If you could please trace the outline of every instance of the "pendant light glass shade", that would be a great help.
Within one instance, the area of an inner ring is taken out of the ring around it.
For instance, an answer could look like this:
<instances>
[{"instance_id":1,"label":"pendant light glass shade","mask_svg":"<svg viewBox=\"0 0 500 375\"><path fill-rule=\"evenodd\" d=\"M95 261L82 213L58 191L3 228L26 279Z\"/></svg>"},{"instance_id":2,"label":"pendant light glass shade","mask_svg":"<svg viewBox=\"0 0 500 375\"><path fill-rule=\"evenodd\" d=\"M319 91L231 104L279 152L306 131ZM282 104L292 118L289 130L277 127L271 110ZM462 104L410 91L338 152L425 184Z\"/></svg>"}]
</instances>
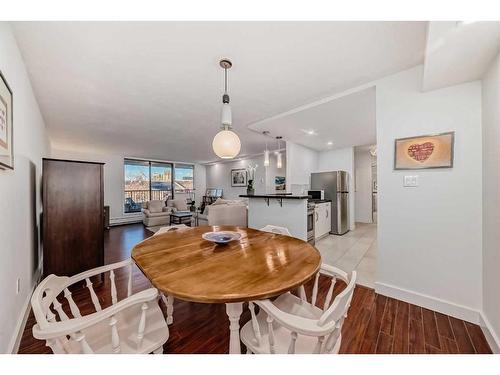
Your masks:
<instances>
[{"instance_id":1,"label":"pendant light glass shade","mask_svg":"<svg viewBox=\"0 0 500 375\"><path fill-rule=\"evenodd\" d=\"M239 137L232 131L226 128L215 135L213 140L212 145L214 151L217 156L223 159L230 159L235 157L239 154L241 147L241 143Z\"/></svg>"},{"instance_id":2,"label":"pendant light glass shade","mask_svg":"<svg viewBox=\"0 0 500 375\"><path fill-rule=\"evenodd\" d=\"M264 166L267 167L270 165L269 152L267 149L264 152Z\"/></svg>"},{"instance_id":3,"label":"pendant light glass shade","mask_svg":"<svg viewBox=\"0 0 500 375\"><path fill-rule=\"evenodd\" d=\"M281 152L278 152L277 157L277 167L278 169L282 168L282 156Z\"/></svg>"}]
</instances>

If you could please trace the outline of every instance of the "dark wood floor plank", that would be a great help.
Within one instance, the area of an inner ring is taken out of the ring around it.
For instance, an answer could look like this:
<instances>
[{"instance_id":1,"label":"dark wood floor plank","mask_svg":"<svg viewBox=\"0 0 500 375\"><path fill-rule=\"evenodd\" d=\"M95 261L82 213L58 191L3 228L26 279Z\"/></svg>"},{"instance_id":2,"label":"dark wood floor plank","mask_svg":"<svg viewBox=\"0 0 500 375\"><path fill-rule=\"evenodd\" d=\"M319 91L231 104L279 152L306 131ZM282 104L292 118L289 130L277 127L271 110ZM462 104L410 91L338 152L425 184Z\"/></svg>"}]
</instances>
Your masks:
<instances>
[{"instance_id":1,"label":"dark wood floor plank","mask_svg":"<svg viewBox=\"0 0 500 375\"><path fill-rule=\"evenodd\" d=\"M459 352L457 344L455 341L444 336L441 336L440 338L443 348L443 353L452 354L458 354Z\"/></svg>"},{"instance_id":2,"label":"dark wood floor plank","mask_svg":"<svg viewBox=\"0 0 500 375\"><path fill-rule=\"evenodd\" d=\"M425 344L425 352L428 354L443 354L441 350L438 349L431 345L427 344Z\"/></svg>"},{"instance_id":3,"label":"dark wood floor plank","mask_svg":"<svg viewBox=\"0 0 500 375\"><path fill-rule=\"evenodd\" d=\"M395 320L397 309L398 301L392 298L388 298L386 307L381 326L381 332L391 336L394 336Z\"/></svg>"},{"instance_id":4,"label":"dark wood floor plank","mask_svg":"<svg viewBox=\"0 0 500 375\"><path fill-rule=\"evenodd\" d=\"M380 332L377 343L375 352L378 354L391 354L392 352L393 341L394 341L393 337L383 332Z\"/></svg>"},{"instance_id":5,"label":"dark wood floor plank","mask_svg":"<svg viewBox=\"0 0 500 375\"><path fill-rule=\"evenodd\" d=\"M409 319L412 320L422 320L422 308L419 306L411 304L409 304L410 309L409 310Z\"/></svg>"},{"instance_id":6,"label":"dark wood floor plank","mask_svg":"<svg viewBox=\"0 0 500 375\"><path fill-rule=\"evenodd\" d=\"M423 320L424 334L424 338L426 345L430 345L437 349L441 350L441 343L440 343L438 330L435 316L433 311L423 308L422 309Z\"/></svg>"},{"instance_id":7,"label":"dark wood floor plank","mask_svg":"<svg viewBox=\"0 0 500 375\"><path fill-rule=\"evenodd\" d=\"M409 354L421 354L426 353L425 348L424 332L423 327L422 311L421 307L411 304L410 303L409 326Z\"/></svg>"},{"instance_id":8,"label":"dark wood floor plank","mask_svg":"<svg viewBox=\"0 0 500 375\"><path fill-rule=\"evenodd\" d=\"M359 303L355 305L352 303L348 318L344 324L342 335L343 336L340 353L358 353L360 349L370 317L374 300L374 294L373 290L365 289L358 289L357 286L353 298L353 302L357 292L359 296ZM370 303L366 301L371 301L371 306Z\"/></svg>"},{"instance_id":9,"label":"dark wood floor plank","mask_svg":"<svg viewBox=\"0 0 500 375\"><path fill-rule=\"evenodd\" d=\"M409 304L402 301L398 301L397 313L395 320L395 329L394 338L393 353L404 354L408 354L409 352L408 343L409 345Z\"/></svg>"},{"instance_id":10,"label":"dark wood floor plank","mask_svg":"<svg viewBox=\"0 0 500 375\"><path fill-rule=\"evenodd\" d=\"M449 321L448 316L441 313L435 312L438 330L440 336L443 336L449 339L454 341L454 337L452 329Z\"/></svg>"},{"instance_id":11,"label":"dark wood floor plank","mask_svg":"<svg viewBox=\"0 0 500 375\"><path fill-rule=\"evenodd\" d=\"M453 317L449 317L450 322L452 327L456 342L460 353L471 354L475 353L474 347L470 339L464 323L463 321Z\"/></svg>"},{"instance_id":12,"label":"dark wood floor plank","mask_svg":"<svg viewBox=\"0 0 500 375\"><path fill-rule=\"evenodd\" d=\"M351 353L370 352L384 353L433 352L454 353L491 352L479 326L435 313L441 351L424 340L423 320L430 315L417 306L378 295L371 289L357 285L342 331L342 341L340 353ZM227 353L229 344L228 320L224 305L190 303L180 300L174 300L174 323L170 328L170 337L164 348L165 353ZM112 228L105 232L105 264L113 263L128 258L134 245L151 235L140 223ZM36 321L31 311L22 336L19 353L52 353L43 341L34 339L31 330ZM93 312L93 304L89 299L87 289L73 292L73 297L84 315ZM127 274L123 271L116 271L115 278L119 298L125 297L127 289ZM96 291L103 307L111 305L109 278ZM134 269L134 292L150 288L150 283L135 266ZM329 279L320 277L318 304L321 308L329 286ZM250 318L249 312L245 305L240 322L243 326ZM338 295L345 287L344 283L338 282L334 290L334 295ZM312 282L307 284L307 294L311 296ZM69 311L67 303L62 297L64 311ZM161 309L166 312L165 306L160 302Z\"/></svg>"},{"instance_id":13,"label":"dark wood floor plank","mask_svg":"<svg viewBox=\"0 0 500 375\"><path fill-rule=\"evenodd\" d=\"M491 354L492 352L480 327L476 325L472 324L468 322L465 322L466 329L477 353L482 354Z\"/></svg>"},{"instance_id":14,"label":"dark wood floor plank","mask_svg":"<svg viewBox=\"0 0 500 375\"><path fill-rule=\"evenodd\" d=\"M374 308L371 314L369 322L365 333L363 342L361 346L360 353L375 353L376 349L377 340L381 329L382 319L384 314L387 301L387 297L377 294L375 300Z\"/></svg>"}]
</instances>

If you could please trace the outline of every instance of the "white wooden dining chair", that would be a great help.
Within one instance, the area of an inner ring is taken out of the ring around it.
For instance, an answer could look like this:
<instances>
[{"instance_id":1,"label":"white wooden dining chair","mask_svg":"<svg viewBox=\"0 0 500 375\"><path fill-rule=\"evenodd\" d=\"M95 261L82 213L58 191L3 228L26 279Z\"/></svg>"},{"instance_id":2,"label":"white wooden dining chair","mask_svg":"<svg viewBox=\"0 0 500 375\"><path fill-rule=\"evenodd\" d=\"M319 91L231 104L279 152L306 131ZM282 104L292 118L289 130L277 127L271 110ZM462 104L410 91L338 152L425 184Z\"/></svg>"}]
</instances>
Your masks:
<instances>
[{"instance_id":1,"label":"white wooden dining chair","mask_svg":"<svg viewBox=\"0 0 500 375\"><path fill-rule=\"evenodd\" d=\"M121 262L100 267L81 273L71 277L50 275L43 280L35 290L31 299L31 304L37 323L33 327L33 336L38 339L46 340L46 344L55 354L100 353L153 353L158 354L163 352L163 344L168 340L169 331L162 312L158 304L158 291L154 287L132 295L133 267L133 261L129 259ZM74 284L85 281L91 302L96 312L83 316L73 298L69 287ZM100 275L104 276L109 273L111 301L112 305L103 309L93 287L91 278ZM126 272L127 288L127 297L119 301L117 297L117 290L115 280L115 271ZM66 311L62 308L66 305Z\"/></svg>"},{"instance_id":2,"label":"white wooden dining chair","mask_svg":"<svg viewBox=\"0 0 500 375\"><path fill-rule=\"evenodd\" d=\"M305 288L300 286L300 298L288 292L280 296L275 301L266 300L250 302L249 307L252 319L243 326L240 336L242 341L247 346L247 353L270 354L278 353L282 354L307 353L339 353L341 341L341 329L352 299L357 273L353 271L350 278L344 271L328 265L323 264L315 279L310 303L307 301ZM316 306L320 273L332 279L322 309ZM334 287L337 279L344 281L348 286L332 300ZM260 309L259 314L255 315L255 305L259 305Z\"/></svg>"},{"instance_id":3,"label":"white wooden dining chair","mask_svg":"<svg viewBox=\"0 0 500 375\"><path fill-rule=\"evenodd\" d=\"M174 297L172 296L161 293L161 296L162 300L166 306L167 312L167 318L166 320L168 325L174 324L173 323L173 316L174 306L173 308L174 301ZM161 228L156 232L152 235L155 236L172 231L176 231L174 230L189 228L189 227L184 224L179 224L175 225L167 226Z\"/></svg>"},{"instance_id":4,"label":"white wooden dining chair","mask_svg":"<svg viewBox=\"0 0 500 375\"><path fill-rule=\"evenodd\" d=\"M267 225L259 230L263 231L277 234L285 235L290 236L291 236L291 234L287 228L273 225Z\"/></svg>"}]
</instances>

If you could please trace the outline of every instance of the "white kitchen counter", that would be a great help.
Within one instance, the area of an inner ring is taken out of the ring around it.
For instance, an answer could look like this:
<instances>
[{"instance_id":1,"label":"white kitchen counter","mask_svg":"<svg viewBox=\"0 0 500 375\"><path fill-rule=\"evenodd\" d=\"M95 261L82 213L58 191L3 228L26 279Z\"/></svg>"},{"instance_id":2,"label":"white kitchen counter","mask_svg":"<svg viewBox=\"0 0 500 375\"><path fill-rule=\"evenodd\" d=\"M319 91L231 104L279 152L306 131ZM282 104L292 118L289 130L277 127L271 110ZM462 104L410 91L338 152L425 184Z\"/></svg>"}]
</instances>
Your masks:
<instances>
[{"instance_id":1,"label":"white kitchen counter","mask_svg":"<svg viewBox=\"0 0 500 375\"><path fill-rule=\"evenodd\" d=\"M307 210L308 196L286 195L240 195L240 197L244 197L249 199L248 210L248 227L255 229L260 229L267 225L273 225L285 227L289 230L292 236L302 240L307 241Z\"/></svg>"}]
</instances>

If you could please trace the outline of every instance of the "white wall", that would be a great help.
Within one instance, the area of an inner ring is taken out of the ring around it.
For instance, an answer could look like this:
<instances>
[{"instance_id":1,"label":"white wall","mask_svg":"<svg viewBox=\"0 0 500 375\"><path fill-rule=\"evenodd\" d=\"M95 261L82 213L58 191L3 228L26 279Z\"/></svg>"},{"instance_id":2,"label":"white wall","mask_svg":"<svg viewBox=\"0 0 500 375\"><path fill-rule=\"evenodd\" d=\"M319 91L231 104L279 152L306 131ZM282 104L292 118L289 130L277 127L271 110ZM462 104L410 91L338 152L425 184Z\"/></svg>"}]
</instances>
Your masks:
<instances>
[{"instance_id":1,"label":"white wall","mask_svg":"<svg viewBox=\"0 0 500 375\"><path fill-rule=\"evenodd\" d=\"M483 311L492 332L496 339L496 345L500 347L500 295L499 291L500 283L500 154L500 54L483 79L482 91L483 105L483 212Z\"/></svg>"},{"instance_id":2,"label":"white wall","mask_svg":"<svg viewBox=\"0 0 500 375\"><path fill-rule=\"evenodd\" d=\"M231 162L218 163L213 165L206 166L206 184L207 188L222 188L224 198L231 199L238 199L240 194L246 194L246 187L231 187L231 169L244 169L249 165L255 166L257 164L258 166L254 183L255 194L275 193L275 176L286 176L286 168L287 164L285 155L283 154L282 168L278 169L276 165L276 159L275 155L271 153L270 158L270 167L264 167L264 156L260 155L249 159L244 159ZM288 180L286 182L288 187Z\"/></svg>"},{"instance_id":3,"label":"white wall","mask_svg":"<svg viewBox=\"0 0 500 375\"><path fill-rule=\"evenodd\" d=\"M104 163L104 197L105 205L110 205L110 220L111 224L115 224L130 221L136 221L142 219L142 213L124 213L124 161L125 155L109 154L101 154L84 150L69 150L65 149L59 145L54 145L52 151L52 156L55 158L92 161ZM205 166L197 164L195 164L194 176L195 190L195 198L198 205L201 199L204 194L206 187L205 183L206 179L205 172Z\"/></svg>"},{"instance_id":4,"label":"white wall","mask_svg":"<svg viewBox=\"0 0 500 375\"><path fill-rule=\"evenodd\" d=\"M31 295L31 291L37 280L41 261L40 226L41 198L41 159L51 153L43 119L41 115L21 56L9 24L5 22L0 22L0 69L13 92L14 160L14 170L0 170L0 295L2 299L0 306L0 353L5 353L12 350L16 344L15 339ZM16 280L20 278L20 293L16 295Z\"/></svg>"},{"instance_id":5,"label":"white wall","mask_svg":"<svg viewBox=\"0 0 500 375\"><path fill-rule=\"evenodd\" d=\"M300 185L309 187L310 183L310 174L318 168L318 153L315 151L300 145L286 141L286 147L287 171L286 170L287 180L287 190L296 193L295 188Z\"/></svg>"},{"instance_id":6,"label":"white wall","mask_svg":"<svg viewBox=\"0 0 500 375\"><path fill-rule=\"evenodd\" d=\"M349 185L350 189L349 204L350 226L351 230L355 229L355 204L354 181L354 173L355 169L354 162L354 148L352 147L345 148L328 151L318 152L318 163L314 172L323 172L343 170L349 172Z\"/></svg>"},{"instance_id":7,"label":"white wall","mask_svg":"<svg viewBox=\"0 0 500 375\"><path fill-rule=\"evenodd\" d=\"M482 305L481 289L482 277L482 216L481 85L478 81L429 92L421 93L422 65L386 78L377 82L377 126L379 219L378 232L378 269L376 291L472 321L478 321L478 311ZM403 171L393 171L394 138L423 135L455 130L455 148L454 167L450 169ZM415 188L403 188L403 175L416 175L419 179L419 186Z\"/></svg>"},{"instance_id":8,"label":"white wall","mask_svg":"<svg viewBox=\"0 0 500 375\"><path fill-rule=\"evenodd\" d=\"M367 149L365 148L359 150L355 149L355 221L363 223L372 223L372 162L373 158Z\"/></svg>"}]
</instances>

